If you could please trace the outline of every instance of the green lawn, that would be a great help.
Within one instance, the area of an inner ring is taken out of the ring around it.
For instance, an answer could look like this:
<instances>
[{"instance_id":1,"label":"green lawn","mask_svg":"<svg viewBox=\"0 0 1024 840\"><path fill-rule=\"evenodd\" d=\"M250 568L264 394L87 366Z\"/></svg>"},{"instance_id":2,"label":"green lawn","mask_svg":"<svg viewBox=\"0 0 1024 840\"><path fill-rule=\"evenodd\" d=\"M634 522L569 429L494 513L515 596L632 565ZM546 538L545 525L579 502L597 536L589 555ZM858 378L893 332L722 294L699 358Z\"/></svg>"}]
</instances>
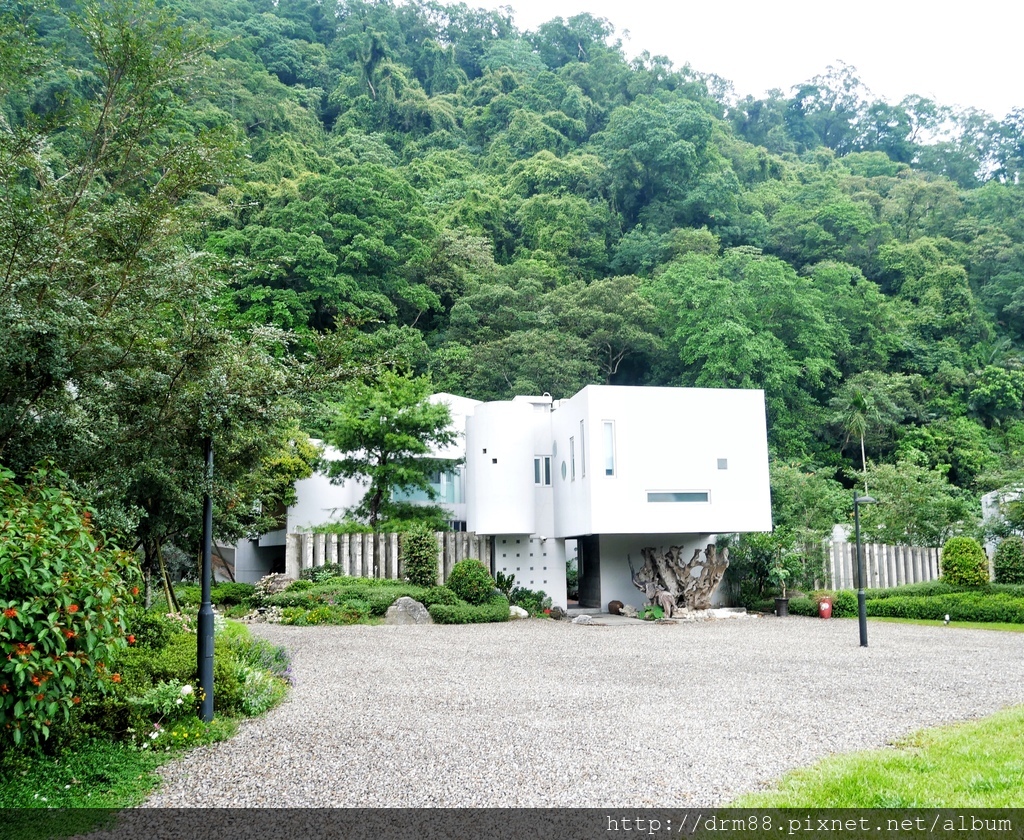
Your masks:
<instances>
[{"instance_id":1,"label":"green lawn","mask_svg":"<svg viewBox=\"0 0 1024 840\"><path fill-rule=\"evenodd\" d=\"M1024 624L989 622L976 622L958 621L951 622L948 626L953 628L991 630L1013 632L1024 632ZM882 622L936 626L944 626L944 622L939 620L894 618L886 617L869 617L868 620L872 622Z\"/></svg>"},{"instance_id":2,"label":"green lawn","mask_svg":"<svg viewBox=\"0 0 1024 840\"><path fill-rule=\"evenodd\" d=\"M1024 707L1016 707L981 720L918 732L888 748L828 758L809 768L797 770L785 775L775 790L745 796L729 804L733 808L892 808L957 807L988 808L1024 807Z\"/></svg>"}]
</instances>

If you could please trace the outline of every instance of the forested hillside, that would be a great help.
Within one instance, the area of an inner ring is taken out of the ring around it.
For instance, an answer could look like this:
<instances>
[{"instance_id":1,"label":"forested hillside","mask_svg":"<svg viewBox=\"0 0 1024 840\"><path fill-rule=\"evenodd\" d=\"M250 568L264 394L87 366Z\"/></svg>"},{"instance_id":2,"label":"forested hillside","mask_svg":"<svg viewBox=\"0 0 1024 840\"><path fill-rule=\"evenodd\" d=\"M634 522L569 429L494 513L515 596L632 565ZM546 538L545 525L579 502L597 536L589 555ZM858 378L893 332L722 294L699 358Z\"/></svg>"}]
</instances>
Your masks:
<instances>
[{"instance_id":1,"label":"forested hillside","mask_svg":"<svg viewBox=\"0 0 1024 840\"><path fill-rule=\"evenodd\" d=\"M339 0L167 0L161 14L142 2L7 4L0 67L3 78L3 259L8 268L0 401L0 455L17 473L47 454L118 501L133 528L180 500L164 475L189 437L214 428L232 445L239 473L220 499L222 513L302 471L292 441L297 425L316 432L321 405L352 379L391 364L431 376L435 388L486 400L544 391L565 398L587 383L764 388L777 485L794 497L809 479L818 482L815 499L853 483L865 466L875 487L912 488L916 506L942 503L947 522L970 521L975 497L1024 467L1024 188L1017 183L1024 156L1024 109L1001 120L914 97L897 104L870 99L850 67L840 66L761 100L734 101L726 84L646 54L627 61L610 22L585 15L520 32L509 14L440 3ZM152 433L161 446L135 444L130 474L99 475L95 459L127 457L107 447ZM171 436L168 417L214 413ZM783 519L812 515L798 503Z\"/></svg>"}]
</instances>

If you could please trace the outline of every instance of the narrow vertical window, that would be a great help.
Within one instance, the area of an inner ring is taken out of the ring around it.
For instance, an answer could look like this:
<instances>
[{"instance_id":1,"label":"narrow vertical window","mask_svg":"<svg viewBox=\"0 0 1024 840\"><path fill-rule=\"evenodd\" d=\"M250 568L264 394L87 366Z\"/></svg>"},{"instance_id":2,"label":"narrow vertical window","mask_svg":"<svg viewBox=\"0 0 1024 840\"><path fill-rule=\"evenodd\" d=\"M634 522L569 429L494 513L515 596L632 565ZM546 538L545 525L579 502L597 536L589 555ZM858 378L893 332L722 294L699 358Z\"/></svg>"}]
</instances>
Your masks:
<instances>
[{"instance_id":1,"label":"narrow vertical window","mask_svg":"<svg viewBox=\"0 0 1024 840\"><path fill-rule=\"evenodd\" d=\"M571 480L575 482L576 476L575 444L575 438L571 436L569 440L570 452L570 466Z\"/></svg>"},{"instance_id":2,"label":"narrow vertical window","mask_svg":"<svg viewBox=\"0 0 1024 840\"><path fill-rule=\"evenodd\" d=\"M551 486L551 456L537 456L534 460L534 479L535 485L542 486Z\"/></svg>"},{"instance_id":3,"label":"narrow vertical window","mask_svg":"<svg viewBox=\"0 0 1024 840\"><path fill-rule=\"evenodd\" d=\"M584 432L584 421L580 420L579 426L580 446L581 478L586 478L586 452Z\"/></svg>"},{"instance_id":4,"label":"narrow vertical window","mask_svg":"<svg viewBox=\"0 0 1024 840\"><path fill-rule=\"evenodd\" d=\"M615 456L615 426L614 421L603 421L604 451L604 471L606 476L614 476L616 471Z\"/></svg>"}]
</instances>

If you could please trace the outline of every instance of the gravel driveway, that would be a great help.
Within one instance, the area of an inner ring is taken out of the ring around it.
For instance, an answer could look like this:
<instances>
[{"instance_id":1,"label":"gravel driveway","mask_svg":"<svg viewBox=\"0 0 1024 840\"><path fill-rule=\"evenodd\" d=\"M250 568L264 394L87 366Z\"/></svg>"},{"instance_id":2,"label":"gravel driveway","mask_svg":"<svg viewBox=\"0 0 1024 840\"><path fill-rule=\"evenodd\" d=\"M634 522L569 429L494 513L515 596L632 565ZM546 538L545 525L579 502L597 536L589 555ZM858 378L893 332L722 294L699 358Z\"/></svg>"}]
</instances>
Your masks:
<instances>
[{"instance_id":1,"label":"gravel driveway","mask_svg":"<svg viewBox=\"0 0 1024 840\"><path fill-rule=\"evenodd\" d=\"M869 624L869 648L859 648L857 621L791 617L660 625L640 623L596 627L536 619L499 625L335 627L254 626L253 632L290 649L296 683L288 701L261 719L245 722L233 740L194 751L162 769L164 784L145 804L160 807L702 807L723 804L741 793L768 786L784 772L830 754L879 747L921 728L978 717L1024 701L1024 634L878 623Z\"/></svg>"}]
</instances>

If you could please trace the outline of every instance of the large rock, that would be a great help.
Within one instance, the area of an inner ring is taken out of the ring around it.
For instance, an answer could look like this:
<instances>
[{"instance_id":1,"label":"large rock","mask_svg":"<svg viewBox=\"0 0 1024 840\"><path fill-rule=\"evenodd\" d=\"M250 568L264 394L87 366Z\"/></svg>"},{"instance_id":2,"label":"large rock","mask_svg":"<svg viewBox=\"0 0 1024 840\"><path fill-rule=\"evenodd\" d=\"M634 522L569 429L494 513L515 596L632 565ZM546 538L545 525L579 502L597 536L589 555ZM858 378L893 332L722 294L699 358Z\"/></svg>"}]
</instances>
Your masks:
<instances>
[{"instance_id":1,"label":"large rock","mask_svg":"<svg viewBox=\"0 0 1024 840\"><path fill-rule=\"evenodd\" d=\"M509 619L514 620L525 619L529 618L529 612L522 608L516 605L511 605Z\"/></svg>"},{"instance_id":2,"label":"large rock","mask_svg":"<svg viewBox=\"0 0 1024 840\"><path fill-rule=\"evenodd\" d=\"M385 624L394 625L423 624L432 624L433 621L427 609L424 605L408 596L403 596L396 601L387 611L385 618Z\"/></svg>"}]
</instances>

